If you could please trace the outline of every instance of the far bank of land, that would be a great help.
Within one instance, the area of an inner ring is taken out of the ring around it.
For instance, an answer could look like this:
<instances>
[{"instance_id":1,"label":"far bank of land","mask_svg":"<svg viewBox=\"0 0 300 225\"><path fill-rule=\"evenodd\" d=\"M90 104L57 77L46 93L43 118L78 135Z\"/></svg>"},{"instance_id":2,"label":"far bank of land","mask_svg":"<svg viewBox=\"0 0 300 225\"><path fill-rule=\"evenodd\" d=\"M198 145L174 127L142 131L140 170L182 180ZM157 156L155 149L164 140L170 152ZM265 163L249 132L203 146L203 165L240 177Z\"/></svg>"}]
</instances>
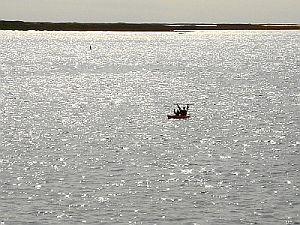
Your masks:
<instances>
[{"instance_id":1,"label":"far bank of land","mask_svg":"<svg viewBox=\"0 0 300 225\"><path fill-rule=\"evenodd\" d=\"M27 31L25 30L48 31L177 31L200 30L300 30L300 24L223 24L183 23L174 24L160 23L61 23L39 22L10 21L0 20L0 30L20 30Z\"/></svg>"}]
</instances>

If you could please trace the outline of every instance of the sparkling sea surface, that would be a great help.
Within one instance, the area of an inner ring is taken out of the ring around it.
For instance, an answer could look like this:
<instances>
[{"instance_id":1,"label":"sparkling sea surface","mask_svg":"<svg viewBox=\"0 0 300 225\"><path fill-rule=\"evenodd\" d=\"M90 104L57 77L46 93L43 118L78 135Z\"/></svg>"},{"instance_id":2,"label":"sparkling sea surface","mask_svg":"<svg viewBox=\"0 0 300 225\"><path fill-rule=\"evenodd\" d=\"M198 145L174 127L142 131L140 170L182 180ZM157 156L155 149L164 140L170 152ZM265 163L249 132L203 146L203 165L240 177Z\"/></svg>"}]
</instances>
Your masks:
<instances>
[{"instance_id":1,"label":"sparkling sea surface","mask_svg":"<svg viewBox=\"0 0 300 225\"><path fill-rule=\"evenodd\" d=\"M300 224L300 155L299 125L300 107L300 31L209 31L187 32L70 32L0 31L0 224L148 224L225 225L254 224L269 225ZM193 103L190 108L191 118L184 120L168 120L167 115L173 112L174 103Z\"/></svg>"}]
</instances>

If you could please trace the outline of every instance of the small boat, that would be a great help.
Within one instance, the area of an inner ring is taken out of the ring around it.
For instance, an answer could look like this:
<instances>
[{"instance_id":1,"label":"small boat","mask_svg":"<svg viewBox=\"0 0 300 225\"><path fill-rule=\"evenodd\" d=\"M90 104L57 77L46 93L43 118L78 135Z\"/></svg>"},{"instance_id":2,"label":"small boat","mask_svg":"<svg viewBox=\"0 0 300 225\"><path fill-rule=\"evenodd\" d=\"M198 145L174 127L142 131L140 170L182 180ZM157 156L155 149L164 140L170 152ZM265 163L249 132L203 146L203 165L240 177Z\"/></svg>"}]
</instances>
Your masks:
<instances>
[{"instance_id":1,"label":"small boat","mask_svg":"<svg viewBox=\"0 0 300 225\"><path fill-rule=\"evenodd\" d=\"M189 118L192 116L189 114L187 114L188 108L189 110L189 105L194 105L192 104L188 104L176 103L175 105L179 108L177 109L178 110L174 109L174 114L170 115L167 115L168 119L184 119ZM186 107L181 108L180 105L186 105Z\"/></svg>"},{"instance_id":2,"label":"small boat","mask_svg":"<svg viewBox=\"0 0 300 225\"><path fill-rule=\"evenodd\" d=\"M189 115L167 115L168 119L184 119L189 118L192 116L188 114Z\"/></svg>"}]
</instances>

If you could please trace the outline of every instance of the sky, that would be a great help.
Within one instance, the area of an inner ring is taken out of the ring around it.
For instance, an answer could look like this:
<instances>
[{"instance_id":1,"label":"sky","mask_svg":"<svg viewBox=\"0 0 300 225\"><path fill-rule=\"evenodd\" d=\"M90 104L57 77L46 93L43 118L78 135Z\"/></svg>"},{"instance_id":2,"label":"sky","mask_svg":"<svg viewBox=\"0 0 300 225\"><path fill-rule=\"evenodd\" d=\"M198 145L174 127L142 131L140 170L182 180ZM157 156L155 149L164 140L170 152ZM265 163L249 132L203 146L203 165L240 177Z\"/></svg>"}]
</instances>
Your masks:
<instances>
[{"instance_id":1,"label":"sky","mask_svg":"<svg viewBox=\"0 0 300 225\"><path fill-rule=\"evenodd\" d=\"M153 22L177 23L182 22L205 23L295 23L300 24L300 0L0 0L0 20L44 21L45 22L132 22L136 23Z\"/></svg>"}]
</instances>

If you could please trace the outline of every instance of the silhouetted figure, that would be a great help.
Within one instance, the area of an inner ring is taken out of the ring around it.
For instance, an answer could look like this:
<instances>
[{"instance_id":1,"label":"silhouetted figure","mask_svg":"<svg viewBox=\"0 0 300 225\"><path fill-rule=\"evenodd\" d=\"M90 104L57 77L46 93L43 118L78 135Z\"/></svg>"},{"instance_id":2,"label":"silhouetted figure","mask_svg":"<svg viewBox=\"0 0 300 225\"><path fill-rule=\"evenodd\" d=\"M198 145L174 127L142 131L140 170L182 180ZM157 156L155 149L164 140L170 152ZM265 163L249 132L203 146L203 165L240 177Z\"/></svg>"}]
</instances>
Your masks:
<instances>
[{"instance_id":1,"label":"silhouetted figure","mask_svg":"<svg viewBox=\"0 0 300 225\"><path fill-rule=\"evenodd\" d=\"M92 50L91 44L90 46L90 50Z\"/></svg>"},{"instance_id":2,"label":"silhouetted figure","mask_svg":"<svg viewBox=\"0 0 300 225\"><path fill-rule=\"evenodd\" d=\"M189 105L186 106L188 107L183 107L183 109L180 109L182 108L178 105L180 104L177 104L180 114L180 115L185 116L187 115L187 112L189 108Z\"/></svg>"},{"instance_id":3,"label":"silhouetted figure","mask_svg":"<svg viewBox=\"0 0 300 225\"><path fill-rule=\"evenodd\" d=\"M177 117L178 116L180 115L180 111L177 109L176 111L174 108L174 113Z\"/></svg>"}]
</instances>

